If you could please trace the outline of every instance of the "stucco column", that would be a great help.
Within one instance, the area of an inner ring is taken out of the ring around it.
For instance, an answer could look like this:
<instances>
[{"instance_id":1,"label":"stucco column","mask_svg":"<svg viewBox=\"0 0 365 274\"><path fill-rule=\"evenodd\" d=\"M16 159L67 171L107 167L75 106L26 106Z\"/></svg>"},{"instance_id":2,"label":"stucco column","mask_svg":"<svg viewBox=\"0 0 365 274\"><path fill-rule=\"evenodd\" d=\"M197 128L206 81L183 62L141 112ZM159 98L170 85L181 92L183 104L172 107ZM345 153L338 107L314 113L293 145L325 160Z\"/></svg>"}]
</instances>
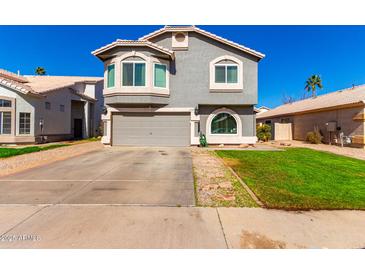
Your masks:
<instances>
[{"instance_id":1,"label":"stucco column","mask_svg":"<svg viewBox=\"0 0 365 274\"><path fill-rule=\"evenodd\" d=\"M90 107L90 103L87 101L86 100L84 107L84 115L85 119L83 133L83 137L86 138L90 137Z\"/></svg>"},{"instance_id":2,"label":"stucco column","mask_svg":"<svg viewBox=\"0 0 365 274\"><path fill-rule=\"evenodd\" d=\"M111 108L107 108L107 113L102 115L102 117L101 117L104 124L104 131L103 136L101 140L101 142L105 145L110 145L111 141Z\"/></svg>"}]
</instances>

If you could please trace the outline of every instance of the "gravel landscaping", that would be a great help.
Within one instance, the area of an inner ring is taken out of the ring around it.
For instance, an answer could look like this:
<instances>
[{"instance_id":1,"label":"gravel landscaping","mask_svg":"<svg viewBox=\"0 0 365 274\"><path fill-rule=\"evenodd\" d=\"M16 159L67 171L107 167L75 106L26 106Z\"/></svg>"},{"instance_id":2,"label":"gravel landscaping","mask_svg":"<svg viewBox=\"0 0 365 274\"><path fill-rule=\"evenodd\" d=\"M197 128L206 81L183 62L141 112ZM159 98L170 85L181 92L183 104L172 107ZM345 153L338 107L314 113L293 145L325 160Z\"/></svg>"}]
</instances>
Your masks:
<instances>
[{"instance_id":1,"label":"gravel landscaping","mask_svg":"<svg viewBox=\"0 0 365 274\"><path fill-rule=\"evenodd\" d=\"M258 206L246 191L240 183L216 156L213 151L207 151L206 149L198 148L191 148L193 162L196 198L196 202L197 206L228 207L256 207Z\"/></svg>"}]
</instances>

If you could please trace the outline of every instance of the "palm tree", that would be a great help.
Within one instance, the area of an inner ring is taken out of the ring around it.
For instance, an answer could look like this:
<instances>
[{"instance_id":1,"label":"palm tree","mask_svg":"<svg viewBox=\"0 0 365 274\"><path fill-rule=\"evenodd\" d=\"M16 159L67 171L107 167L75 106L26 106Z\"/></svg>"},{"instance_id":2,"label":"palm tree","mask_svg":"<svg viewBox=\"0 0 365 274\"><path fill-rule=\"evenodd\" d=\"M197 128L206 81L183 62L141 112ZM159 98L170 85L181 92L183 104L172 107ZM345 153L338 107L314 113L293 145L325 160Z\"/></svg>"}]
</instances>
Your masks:
<instances>
[{"instance_id":1,"label":"palm tree","mask_svg":"<svg viewBox=\"0 0 365 274\"><path fill-rule=\"evenodd\" d=\"M35 74L38 75L45 75L46 74L46 70L42 67L37 67L35 71Z\"/></svg>"},{"instance_id":2,"label":"palm tree","mask_svg":"<svg viewBox=\"0 0 365 274\"><path fill-rule=\"evenodd\" d=\"M317 87L321 89L323 88L322 81L321 77L318 75L312 75L307 79L305 89L308 92L312 92L312 97L316 97L316 89Z\"/></svg>"}]
</instances>

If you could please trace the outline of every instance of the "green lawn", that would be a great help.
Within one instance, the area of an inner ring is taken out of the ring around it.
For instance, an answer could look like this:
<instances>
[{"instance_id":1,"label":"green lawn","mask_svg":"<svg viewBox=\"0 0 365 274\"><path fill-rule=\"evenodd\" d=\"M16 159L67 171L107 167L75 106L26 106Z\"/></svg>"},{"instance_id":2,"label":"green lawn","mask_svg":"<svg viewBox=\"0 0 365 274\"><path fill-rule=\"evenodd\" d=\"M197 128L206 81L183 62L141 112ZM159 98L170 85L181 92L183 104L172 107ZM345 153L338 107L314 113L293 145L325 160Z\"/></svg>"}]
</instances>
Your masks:
<instances>
[{"instance_id":1,"label":"green lawn","mask_svg":"<svg viewBox=\"0 0 365 274\"><path fill-rule=\"evenodd\" d=\"M21 148L1 148L0 146L0 158L5 158L20 155L35 152L47 150L61 147L65 146L69 146L66 144L52 144L54 145L42 146L33 146Z\"/></svg>"},{"instance_id":2,"label":"green lawn","mask_svg":"<svg viewBox=\"0 0 365 274\"><path fill-rule=\"evenodd\" d=\"M232 167L265 205L270 208L297 209L365 209L365 161L304 148L289 148L284 151L217 151L216 154L224 159L225 163Z\"/></svg>"}]
</instances>

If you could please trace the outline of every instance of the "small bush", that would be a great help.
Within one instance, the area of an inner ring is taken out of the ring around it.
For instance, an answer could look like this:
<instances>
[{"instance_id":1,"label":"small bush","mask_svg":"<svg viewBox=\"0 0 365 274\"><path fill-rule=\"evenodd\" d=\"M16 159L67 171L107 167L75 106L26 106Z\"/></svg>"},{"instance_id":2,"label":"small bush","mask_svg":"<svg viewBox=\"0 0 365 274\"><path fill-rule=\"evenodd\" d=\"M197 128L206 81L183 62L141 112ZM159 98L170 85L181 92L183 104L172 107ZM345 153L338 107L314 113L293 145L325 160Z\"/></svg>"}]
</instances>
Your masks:
<instances>
[{"instance_id":1,"label":"small bush","mask_svg":"<svg viewBox=\"0 0 365 274\"><path fill-rule=\"evenodd\" d=\"M256 127L257 137L260 140L265 142L269 140L271 137L271 126L267 124L262 124L264 125L258 126Z\"/></svg>"},{"instance_id":2,"label":"small bush","mask_svg":"<svg viewBox=\"0 0 365 274\"><path fill-rule=\"evenodd\" d=\"M322 138L323 138L318 129L319 128L315 128L315 130L307 133L306 137L306 141L313 144L320 144L322 142Z\"/></svg>"},{"instance_id":3,"label":"small bush","mask_svg":"<svg viewBox=\"0 0 365 274\"><path fill-rule=\"evenodd\" d=\"M200 146L203 147L207 147L207 143L206 136L204 134L200 133L200 137L199 142L200 140Z\"/></svg>"}]
</instances>

